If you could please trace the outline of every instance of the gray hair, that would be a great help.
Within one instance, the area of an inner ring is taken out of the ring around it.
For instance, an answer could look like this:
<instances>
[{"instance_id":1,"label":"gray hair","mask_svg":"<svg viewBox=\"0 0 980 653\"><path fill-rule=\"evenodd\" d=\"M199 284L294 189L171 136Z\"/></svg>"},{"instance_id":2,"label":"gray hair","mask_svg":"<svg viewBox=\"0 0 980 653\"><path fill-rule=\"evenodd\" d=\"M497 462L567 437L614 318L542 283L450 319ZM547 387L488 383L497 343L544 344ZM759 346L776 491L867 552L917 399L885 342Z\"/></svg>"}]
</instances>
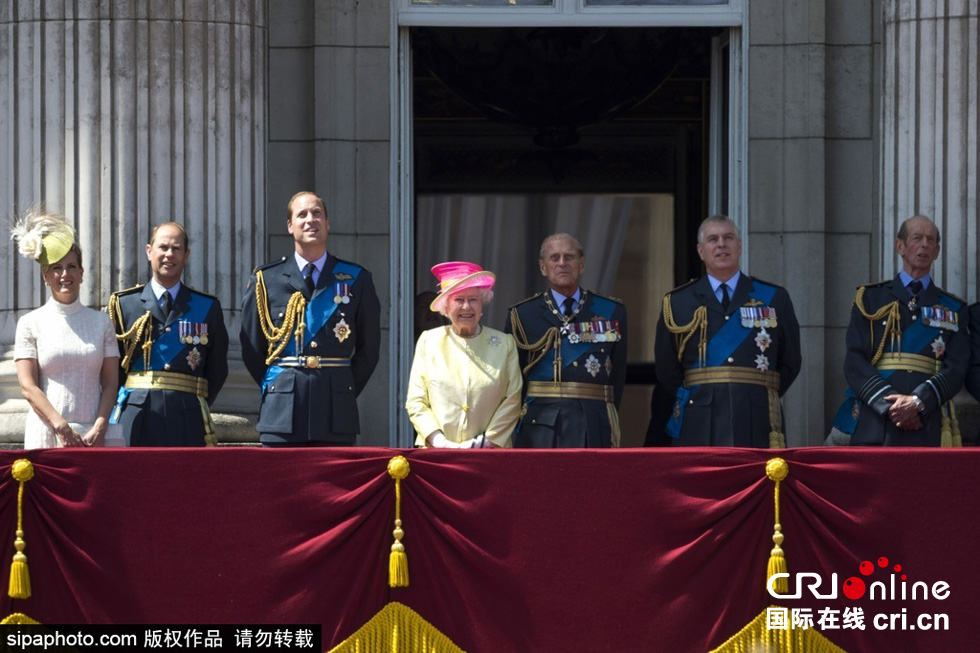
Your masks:
<instances>
[{"instance_id":1,"label":"gray hair","mask_svg":"<svg viewBox=\"0 0 980 653\"><path fill-rule=\"evenodd\" d=\"M562 232L561 232L548 235L542 242L539 252L539 259L543 261L545 248L548 243L553 240L566 239L572 242L573 247L577 249L579 256L584 257L584 249L580 241L572 235Z\"/></svg>"},{"instance_id":2,"label":"gray hair","mask_svg":"<svg viewBox=\"0 0 980 653\"><path fill-rule=\"evenodd\" d=\"M486 288L478 288L482 304L486 305L492 300L494 293L492 289ZM448 304L452 297L459 292L463 292L462 289L461 291L453 292L447 297L445 302L443 302L438 313L443 316L448 318ZM463 289L467 291L471 289Z\"/></svg>"},{"instance_id":3,"label":"gray hair","mask_svg":"<svg viewBox=\"0 0 980 653\"><path fill-rule=\"evenodd\" d=\"M699 227L697 235L697 244L703 244L703 237L705 228L710 225L722 223L727 223L732 225L737 239L741 240L740 232L737 225L728 216L721 214L716 214L710 216L703 220Z\"/></svg>"}]
</instances>

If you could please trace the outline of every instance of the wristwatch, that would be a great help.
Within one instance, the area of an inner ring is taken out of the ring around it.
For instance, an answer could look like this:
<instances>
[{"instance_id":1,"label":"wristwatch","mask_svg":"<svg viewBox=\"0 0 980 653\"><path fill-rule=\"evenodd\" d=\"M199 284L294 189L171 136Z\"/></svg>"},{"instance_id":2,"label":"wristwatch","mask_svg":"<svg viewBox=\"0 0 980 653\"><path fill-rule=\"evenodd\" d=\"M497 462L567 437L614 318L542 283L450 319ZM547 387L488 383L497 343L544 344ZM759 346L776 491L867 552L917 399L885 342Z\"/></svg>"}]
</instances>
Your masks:
<instances>
[{"instance_id":1,"label":"wristwatch","mask_svg":"<svg viewBox=\"0 0 980 653\"><path fill-rule=\"evenodd\" d=\"M916 409L919 413L923 413L925 409L924 403L917 395L912 395Z\"/></svg>"}]
</instances>

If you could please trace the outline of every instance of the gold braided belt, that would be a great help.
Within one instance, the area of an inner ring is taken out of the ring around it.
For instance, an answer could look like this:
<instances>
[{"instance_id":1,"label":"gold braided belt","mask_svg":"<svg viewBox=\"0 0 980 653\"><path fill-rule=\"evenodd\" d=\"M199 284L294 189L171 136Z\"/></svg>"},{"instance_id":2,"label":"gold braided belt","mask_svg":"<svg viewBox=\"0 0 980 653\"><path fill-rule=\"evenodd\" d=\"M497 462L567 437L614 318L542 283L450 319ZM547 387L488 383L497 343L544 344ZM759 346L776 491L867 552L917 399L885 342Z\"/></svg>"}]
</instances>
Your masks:
<instances>
[{"instance_id":1,"label":"gold braided belt","mask_svg":"<svg viewBox=\"0 0 980 653\"><path fill-rule=\"evenodd\" d=\"M349 367L351 363L350 358L332 358L316 356L288 356L273 359L271 366L303 368L310 369Z\"/></svg>"},{"instance_id":2,"label":"gold braided belt","mask_svg":"<svg viewBox=\"0 0 980 653\"><path fill-rule=\"evenodd\" d=\"M908 353L884 353L875 365L876 369L883 371L891 370L896 371L919 372L929 375L933 375L941 368L941 362L931 357L918 354Z\"/></svg>"},{"instance_id":3,"label":"gold braided belt","mask_svg":"<svg viewBox=\"0 0 980 653\"><path fill-rule=\"evenodd\" d=\"M161 371L148 371L150 372L134 373L129 375L126 380L125 387L130 390L137 389L170 390L190 393L204 398L208 397L208 383L207 379L181 373Z\"/></svg>"},{"instance_id":4,"label":"gold braided belt","mask_svg":"<svg viewBox=\"0 0 980 653\"><path fill-rule=\"evenodd\" d=\"M208 393L208 381L204 378L181 373L162 371L150 371L131 374L126 379L125 388L131 390L138 389L161 390L167 390L190 393L197 396L200 406L205 433L204 438L206 446L212 447L217 445L217 438L214 424L207 401Z\"/></svg>"},{"instance_id":5,"label":"gold braided belt","mask_svg":"<svg viewBox=\"0 0 980 653\"><path fill-rule=\"evenodd\" d=\"M547 381L528 381L527 386L527 395L539 398L560 398L594 400L609 402L614 402L614 390L612 386L575 382L563 382L555 383Z\"/></svg>"},{"instance_id":6,"label":"gold braided belt","mask_svg":"<svg viewBox=\"0 0 980 653\"><path fill-rule=\"evenodd\" d=\"M733 366L717 367L697 368L686 370L684 377L684 387L706 384L740 383L762 386L778 393L780 386L780 376L778 372L772 371L762 371L755 368Z\"/></svg>"}]
</instances>

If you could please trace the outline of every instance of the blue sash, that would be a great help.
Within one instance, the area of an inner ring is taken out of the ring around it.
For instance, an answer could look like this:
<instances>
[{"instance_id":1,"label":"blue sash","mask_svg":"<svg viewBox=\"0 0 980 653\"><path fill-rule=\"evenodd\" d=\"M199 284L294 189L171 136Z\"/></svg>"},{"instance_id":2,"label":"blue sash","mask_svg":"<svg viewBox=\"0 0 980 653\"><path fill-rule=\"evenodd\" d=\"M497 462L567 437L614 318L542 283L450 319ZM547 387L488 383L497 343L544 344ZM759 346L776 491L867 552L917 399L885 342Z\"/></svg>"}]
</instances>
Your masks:
<instances>
[{"instance_id":1,"label":"blue sash","mask_svg":"<svg viewBox=\"0 0 980 653\"><path fill-rule=\"evenodd\" d=\"M920 317L902 332L900 352L905 353L919 353L943 331L940 327L926 326ZM945 294L940 296L938 303L956 313L961 308L963 303ZM896 370L885 370L878 372L882 378L887 378Z\"/></svg>"},{"instance_id":2,"label":"blue sash","mask_svg":"<svg viewBox=\"0 0 980 653\"><path fill-rule=\"evenodd\" d=\"M753 327L743 327L740 319L729 319L715 335L708 341L705 360L705 367L715 367L723 365L731 355L753 332ZM753 287L747 295L752 298L762 302L767 305L771 303L776 291L776 287L753 280Z\"/></svg>"},{"instance_id":3,"label":"blue sash","mask_svg":"<svg viewBox=\"0 0 980 653\"><path fill-rule=\"evenodd\" d=\"M305 314L305 325L304 338L307 342L312 341L315 335L327 322L339 306L334 300L333 296L324 289L307 302ZM338 261L331 272L332 275L345 274L352 278L346 283L354 284L362 268L346 262ZM263 396L267 388L284 369L278 366L269 366L263 378L261 389ZM297 356L295 337L292 337L281 352L280 356Z\"/></svg>"},{"instance_id":4,"label":"blue sash","mask_svg":"<svg viewBox=\"0 0 980 653\"><path fill-rule=\"evenodd\" d=\"M744 327L739 319L729 319L707 343L705 359L705 367L715 367L723 365L731 355L753 332L753 327ZM685 409L693 392L695 386L690 388L684 387L678 388L673 413L665 428L666 433L675 439L680 437ZM776 287L754 280L748 296L766 305L770 304L776 292Z\"/></svg>"},{"instance_id":5,"label":"blue sash","mask_svg":"<svg viewBox=\"0 0 980 653\"><path fill-rule=\"evenodd\" d=\"M179 328L171 328L169 332L165 330L153 343L151 350L150 363L150 371L161 371L182 351L185 345L179 341ZM208 297L194 293L190 293L189 310L179 319L195 323L203 323L214 301ZM130 370L134 372L144 372L143 356L134 356Z\"/></svg>"},{"instance_id":6,"label":"blue sash","mask_svg":"<svg viewBox=\"0 0 980 653\"><path fill-rule=\"evenodd\" d=\"M572 343L564 336L561 344L562 354L562 365L564 369L584 355L597 343L591 342L584 342ZM528 374L528 380L543 381L552 381L554 376L553 369L553 363L555 354L552 349ZM610 321L617 304L611 300L592 294L590 309L598 317Z\"/></svg>"},{"instance_id":7,"label":"blue sash","mask_svg":"<svg viewBox=\"0 0 980 653\"><path fill-rule=\"evenodd\" d=\"M835 416L833 422L833 427L846 434L853 435L854 431L856 427L857 419L854 415L856 405L858 400L852 390L848 387L844 393L844 399Z\"/></svg>"},{"instance_id":8,"label":"blue sash","mask_svg":"<svg viewBox=\"0 0 980 653\"><path fill-rule=\"evenodd\" d=\"M150 365L150 371L158 371L165 370L167 365L182 351L185 346L179 339L179 328L172 328L164 331L158 339L154 341L151 348ZM195 323L203 323L214 302L211 298L191 292L188 304L190 309L179 319ZM116 404L109 419L109 424L117 424L123 407L132 390L123 386L118 389ZM130 366L130 372L144 372L144 360L138 349Z\"/></svg>"}]
</instances>

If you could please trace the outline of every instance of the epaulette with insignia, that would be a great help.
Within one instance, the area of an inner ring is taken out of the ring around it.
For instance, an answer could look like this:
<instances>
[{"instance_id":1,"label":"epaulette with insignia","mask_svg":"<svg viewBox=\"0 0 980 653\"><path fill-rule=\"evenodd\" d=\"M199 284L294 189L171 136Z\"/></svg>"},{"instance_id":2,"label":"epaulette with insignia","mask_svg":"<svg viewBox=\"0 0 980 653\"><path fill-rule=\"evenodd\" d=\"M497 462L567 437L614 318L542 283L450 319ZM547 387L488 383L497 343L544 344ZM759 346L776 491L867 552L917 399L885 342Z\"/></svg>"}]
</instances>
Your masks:
<instances>
[{"instance_id":1,"label":"epaulette with insignia","mask_svg":"<svg viewBox=\"0 0 980 653\"><path fill-rule=\"evenodd\" d=\"M133 293L137 291L142 291L146 284L138 284L132 287L116 291L110 294L117 296L121 296L127 294Z\"/></svg>"},{"instance_id":2,"label":"epaulette with insignia","mask_svg":"<svg viewBox=\"0 0 980 653\"><path fill-rule=\"evenodd\" d=\"M586 291L595 297L606 299L622 305L624 303L622 299L615 297L602 295L593 291Z\"/></svg>"},{"instance_id":3,"label":"epaulette with insignia","mask_svg":"<svg viewBox=\"0 0 980 653\"><path fill-rule=\"evenodd\" d=\"M757 282L764 285L767 285L774 288L783 288L780 285L757 277L748 277L753 281Z\"/></svg>"},{"instance_id":4,"label":"epaulette with insignia","mask_svg":"<svg viewBox=\"0 0 980 653\"><path fill-rule=\"evenodd\" d=\"M686 288L698 282L700 279L696 278L691 280L669 291L668 294L672 294L676 292Z\"/></svg>"},{"instance_id":5,"label":"epaulette with insignia","mask_svg":"<svg viewBox=\"0 0 980 653\"><path fill-rule=\"evenodd\" d=\"M541 291L530 296L512 305L508 310L515 308L525 303L529 302L542 296L547 292L545 291Z\"/></svg>"},{"instance_id":6,"label":"epaulette with insignia","mask_svg":"<svg viewBox=\"0 0 980 653\"><path fill-rule=\"evenodd\" d=\"M863 284L857 287L857 289L866 288L880 287L893 280L891 279L887 279L874 283Z\"/></svg>"},{"instance_id":7,"label":"epaulette with insignia","mask_svg":"<svg viewBox=\"0 0 980 653\"><path fill-rule=\"evenodd\" d=\"M253 270L253 274L261 270L265 270L278 265L285 263L288 259L288 257L284 256L279 259L260 265L256 266Z\"/></svg>"},{"instance_id":8,"label":"epaulette with insignia","mask_svg":"<svg viewBox=\"0 0 980 653\"><path fill-rule=\"evenodd\" d=\"M218 299L215 295L201 291L184 284L188 290L197 294L213 299L217 300Z\"/></svg>"},{"instance_id":9,"label":"epaulette with insignia","mask_svg":"<svg viewBox=\"0 0 980 653\"><path fill-rule=\"evenodd\" d=\"M953 299L957 300L959 302L963 305L968 305L968 302L964 299L960 297L937 286L937 290L942 293Z\"/></svg>"},{"instance_id":10,"label":"epaulette with insignia","mask_svg":"<svg viewBox=\"0 0 980 653\"><path fill-rule=\"evenodd\" d=\"M341 263L362 269L364 269L363 266L355 262L340 258L334 256L335 262Z\"/></svg>"}]
</instances>

